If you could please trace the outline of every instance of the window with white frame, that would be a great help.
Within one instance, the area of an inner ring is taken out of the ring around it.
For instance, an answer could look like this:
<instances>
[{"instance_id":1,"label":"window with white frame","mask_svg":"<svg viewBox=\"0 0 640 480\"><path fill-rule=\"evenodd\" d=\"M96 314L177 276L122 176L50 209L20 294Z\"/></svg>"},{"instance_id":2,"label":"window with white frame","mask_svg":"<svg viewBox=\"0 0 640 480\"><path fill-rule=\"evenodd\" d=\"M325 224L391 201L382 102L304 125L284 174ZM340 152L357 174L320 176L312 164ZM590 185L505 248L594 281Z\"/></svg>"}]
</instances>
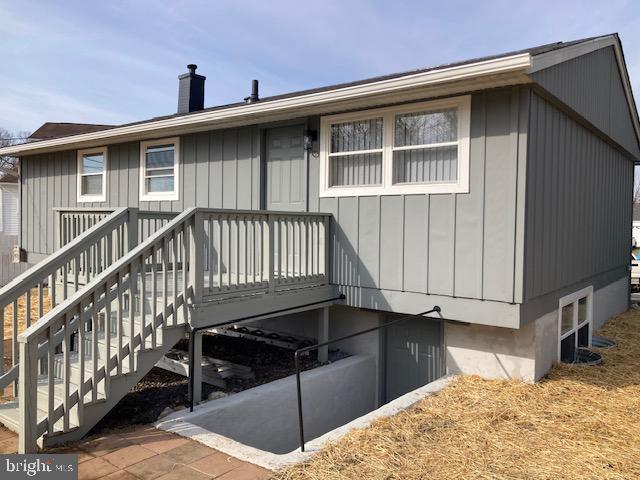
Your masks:
<instances>
[{"instance_id":1,"label":"window with white frame","mask_svg":"<svg viewBox=\"0 0 640 480\"><path fill-rule=\"evenodd\" d=\"M325 197L409 193L459 193L468 192L470 111L470 96L463 96L455 98L323 117L321 123L321 157L320 194Z\"/></svg>"},{"instance_id":2,"label":"window with white frame","mask_svg":"<svg viewBox=\"0 0 640 480\"><path fill-rule=\"evenodd\" d=\"M77 151L78 172L77 185L77 202L106 202L106 195L107 147L100 147L98 148Z\"/></svg>"},{"instance_id":3,"label":"window with white frame","mask_svg":"<svg viewBox=\"0 0 640 480\"><path fill-rule=\"evenodd\" d=\"M140 187L140 200L178 200L179 196L178 187L179 157L179 137L165 139L141 142Z\"/></svg>"},{"instance_id":4,"label":"window with white frame","mask_svg":"<svg viewBox=\"0 0 640 480\"><path fill-rule=\"evenodd\" d=\"M593 299L593 287L591 286L564 297L560 299L558 319L559 330L558 351L558 361L573 363L578 348L587 348L591 346Z\"/></svg>"}]
</instances>

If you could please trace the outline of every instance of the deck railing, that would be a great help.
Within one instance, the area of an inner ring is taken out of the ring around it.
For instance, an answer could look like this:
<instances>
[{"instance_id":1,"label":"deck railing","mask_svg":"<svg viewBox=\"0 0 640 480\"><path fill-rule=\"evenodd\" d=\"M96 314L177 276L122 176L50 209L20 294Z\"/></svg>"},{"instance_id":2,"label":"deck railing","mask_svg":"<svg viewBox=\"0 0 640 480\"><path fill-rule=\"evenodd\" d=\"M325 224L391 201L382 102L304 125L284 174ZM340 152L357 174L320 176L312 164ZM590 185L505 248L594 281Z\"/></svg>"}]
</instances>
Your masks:
<instances>
[{"instance_id":1,"label":"deck railing","mask_svg":"<svg viewBox=\"0 0 640 480\"><path fill-rule=\"evenodd\" d=\"M4 320L0 326L0 358L5 358L4 339L11 339L11 366L5 373L4 362L0 362L0 392L17 379L18 373L19 356L17 342L19 331L39 321L47 309L66 299L73 293L81 289L83 285L125 254L129 247L130 220L137 214L131 209L122 208L115 211L105 220L91 226L44 260L17 277L0 290L0 317ZM61 283L62 289L52 288L57 283Z\"/></svg>"},{"instance_id":2,"label":"deck railing","mask_svg":"<svg viewBox=\"0 0 640 480\"><path fill-rule=\"evenodd\" d=\"M109 257L111 263L101 270L88 270L87 284L68 295L19 336L20 350L19 369L9 381L18 381L19 405L20 453L34 452L38 437L69 431L82 423L84 407L108 396L110 381L116 376L137 371L136 353L156 348L161 329L168 326L180 326L190 321L191 305L230 296L261 294L328 283L328 241L331 216L327 214L228 210L192 208L178 215L143 212L132 209L120 209L63 247L61 259L47 261L49 276L59 271L68 272L70 262L76 266L74 272L80 271L78 258L124 226L132 247L139 236L141 222L151 222L145 228L153 232L119 258ZM68 217L72 230L74 224L81 225L77 217Z\"/></svg>"}]
</instances>

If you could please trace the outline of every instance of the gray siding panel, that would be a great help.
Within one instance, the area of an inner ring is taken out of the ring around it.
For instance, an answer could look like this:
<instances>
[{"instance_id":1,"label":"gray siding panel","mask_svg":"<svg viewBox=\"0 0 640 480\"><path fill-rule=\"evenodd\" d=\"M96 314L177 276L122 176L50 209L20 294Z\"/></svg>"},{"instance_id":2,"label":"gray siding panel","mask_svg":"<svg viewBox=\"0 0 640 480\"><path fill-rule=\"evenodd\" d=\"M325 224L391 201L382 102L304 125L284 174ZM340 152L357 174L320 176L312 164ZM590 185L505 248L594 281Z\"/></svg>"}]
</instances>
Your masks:
<instances>
[{"instance_id":1,"label":"gray siding panel","mask_svg":"<svg viewBox=\"0 0 640 480\"><path fill-rule=\"evenodd\" d=\"M530 300L627 265L628 261L631 220L631 202L633 179L633 163L624 155L545 100L534 94L531 103L530 146L527 163L527 206L524 284L525 300Z\"/></svg>"},{"instance_id":2,"label":"gray siding panel","mask_svg":"<svg viewBox=\"0 0 640 480\"><path fill-rule=\"evenodd\" d=\"M150 202L139 202L139 142L133 142L108 146L107 202L77 204L77 163L75 150L22 158L23 187L22 192L23 213L21 225L23 242L22 247L29 253L40 255L52 253L54 247L55 225L54 207L138 207L143 209L178 212L192 206L236 208L259 208L259 178L260 172L259 130L254 127L186 135L181 138L180 180L180 198L176 201Z\"/></svg>"},{"instance_id":3,"label":"gray siding panel","mask_svg":"<svg viewBox=\"0 0 640 480\"><path fill-rule=\"evenodd\" d=\"M631 118L631 114L625 96L621 77L617 64L613 47L610 46L575 58L531 74L535 81L564 102L625 148L636 157L640 159L640 151Z\"/></svg>"},{"instance_id":4,"label":"gray siding panel","mask_svg":"<svg viewBox=\"0 0 640 480\"><path fill-rule=\"evenodd\" d=\"M515 283L522 284L515 267L515 240L524 228L524 220L516 218L524 212L523 199L518 200L519 175L525 176L518 155L525 155L529 89L516 88L483 93L472 96L470 162L470 192L465 194L402 195L352 199L310 198L310 209L319 204L319 210L334 213L337 223L335 241L333 278L356 303L367 287L387 292L407 292L512 302L523 294L514 290ZM311 178L318 180L317 161L311 160Z\"/></svg>"}]
</instances>

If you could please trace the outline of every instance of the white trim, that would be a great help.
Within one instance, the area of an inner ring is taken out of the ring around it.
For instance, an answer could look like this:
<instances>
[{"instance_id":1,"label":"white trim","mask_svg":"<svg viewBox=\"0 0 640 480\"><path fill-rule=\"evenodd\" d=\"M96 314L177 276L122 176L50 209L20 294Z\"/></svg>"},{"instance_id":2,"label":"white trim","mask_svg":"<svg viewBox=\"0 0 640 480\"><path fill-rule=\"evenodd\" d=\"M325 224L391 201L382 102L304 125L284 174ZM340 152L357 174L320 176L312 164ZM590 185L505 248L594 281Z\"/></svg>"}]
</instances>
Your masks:
<instances>
[{"instance_id":1,"label":"white trim","mask_svg":"<svg viewBox=\"0 0 640 480\"><path fill-rule=\"evenodd\" d=\"M171 201L179 199L179 178L180 156L180 137L171 137L156 140L144 141L140 143L140 180L139 185L140 197L140 201L162 201L166 200ZM146 192L146 151L148 147L152 147L156 145L164 145L166 144L174 144L174 160L173 175L163 175L163 177L170 176L174 176L174 189L170 192Z\"/></svg>"},{"instance_id":2,"label":"white trim","mask_svg":"<svg viewBox=\"0 0 640 480\"><path fill-rule=\"evenodd\" d=\"M357 111L344 114L325 116L321 118L320 135L320 197L335 197L377 195L390 195L420 193L469 193L470 125L471 95L464 95L441 100L413 103L405 105ZM329 186L329 159L338 155L351 154L355 152L330 153L331 124L359 120L383 117L383 148L364 151L359 153L374 153L382 151L382 166L383 172L382 185L349 186ZM449 146L458 145L457 177L456 182L418 183L393 183L393 151L429 147ZM442 109L445 108L457 108L458 141L405 147L394 147L395 116L400 114Z\"/></svg>"},{"instance_id":3,"label":"white trim","mask_svg":"<svg viewBox=\"0 0 640 480\"><path fill-rule=\"evenodd\" d=\"M593 323L593 286L588 286L578 291L565 296L559 299L558 320L558 337L557 360L560 361L561 357L561 344L563 340L572 334L575 334L575 347L578 348L578 330L586 324L589 326L588 347L591 347ZM562 313L563 307L567 306L573 304L573 320L572 328L563 334L562 331ZM578 323L579 308L578 303L581 298L587 298L587 311L586 320L581 323Z\"/></svg>"},{"instance_id":4,"label":"white trim","mask_svg":"<svg viewBox=\"0 0 640 480\"><path fill-rule=\"evenodd\" d=\"M457 66L438 68L424 72L406 75L400 77L299 95L281 99L236 106L160 120L113 128L106 130L0 148L0 155L8 155L23 154L27 152L45 151L74 144L109 139L113 144L121 137L158 135L163 130L188 126L209 126L214 123L238 119L254 117L268 113L290 111L295 112L302 106L322 105L355 98L398 92L419 87L424 87L456 81L513 72L524 72L531 66L531 57L529 52L506 57L496 58Z\"/></svg>"},{"instance_id":5,"label":"white trim","mask_svg":"<svg viewBox=\"0 0 640 480\"><path fill-rule=\"evenodd\" d=\"M77 203L106 202L107 198L107 192L108 152L107 146L93 148L80 150L77 151ZM102 178L102 193L98 195L82 194L82 176L96 176L101 174ZM100 173L83 173L83 157L90 154L101 154L103 157L103 171Z\"/></svg>"}]
</instances>

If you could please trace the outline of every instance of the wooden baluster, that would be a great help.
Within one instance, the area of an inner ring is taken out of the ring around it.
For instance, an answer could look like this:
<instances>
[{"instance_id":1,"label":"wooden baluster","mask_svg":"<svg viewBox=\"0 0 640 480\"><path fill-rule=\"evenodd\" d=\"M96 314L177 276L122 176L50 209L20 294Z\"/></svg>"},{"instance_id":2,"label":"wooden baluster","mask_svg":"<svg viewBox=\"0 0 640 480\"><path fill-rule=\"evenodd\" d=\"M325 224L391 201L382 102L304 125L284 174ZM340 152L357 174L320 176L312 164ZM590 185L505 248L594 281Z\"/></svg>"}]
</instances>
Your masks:
<instances>
[{"instance_id":1,"label":"wooden baluster","mask_svg":"<svg viewBox=\"0 0 640 480\"><path fill-rule=\"evenodd\" d=\"M63 367L62 371L63 391L63 431L69 431L70 390L70 351L71 347L70 340L70 323L69 314L65 314L64 321L64 333L62 349L63 349Z\"/></svg>"},{"instance_id":2,"label":"wooden baluster","mask_svg":"<svg viewBox=\"0 0 640 480\"><path fill-rule=\"evenodd\" d=\"M63 283L62 288L63 300L66 300L68 296L68 267L69 263L65 263L63 266L62 275L62 281Z\"/></svg>"},{"instance_id":3,"label":"wooden baluster","mask_svg":"<svg viewBox=\"0 0 640 480\"><path fill-rule=\"evenodd\" d=\"M189 282L189 268L195 268L195 266L189 266L189 231L186 223L183 223L182 228L182 236L183 246L182 250L183 254L183 266L182 270L183 280L183 319L185 323L188 322L188 306L187 302ZM198 216L194 216L191 221L195 222L197 217ZM199 246L203 246L201 242ZM200 278L199 281L203 281Z\"/></svg>"},{"instance_id":4,"label":"wooden baluster","mask_svg":"<svg viewBox=\"0 0 640 480\"><path fill-rule=\"evenodd\" d=\"M52 310L55 307L57 303L56 298L56 287L57 275L57 271L54 271L50 276L49 286L50 296L50 305Z\"/></svg>"},{"instance_id":5,"label":"wooden baluster","mask_svg":"<svg viewBox=\"0 0 640 480\"><path fill-rule=\"evenodd\" d=\"M243 217L244 235L244 271L243 275L244 283L245 288L249 283L248 278L249 265L248 260L249 245L248 240L248 231L249 225L247 217Z\"/></svg>"},{"instance_id":6,"label":"wooden baluster","mask_svg":"<svg viewBox=\"0 0 640 480\"><path fill-rule=\"evenodd\" d=\"M213 218L210 214L207 218L208 220L208 231L209 249L207 259L206 258L208 268L209 282L208 291L211 292L213 288L214 256L214 227Z\"/></svg>"},{"instance_id":7,"label":"wooden baluster","mask_svg":"<svg viewBox=\"0 0 640 480\"><path fill-rule=\"evenodd\" d=\"M117 307L116 330L117 356L117 370L116 368L117 375L121 375L122 373L123 354L122 350L123 346L122 344L123 330L123 309L122 286L122 275L119 270L116 275L116 287Z\"/></svg>"},{"instance_id":8,"label":"wooden baluster","mask_svg":"<svg viewBox=\"0 0 640 480\"><path fill-rule=\"evenodd\" d=\"M20 391L19 412L19 423L18 428L20 432L18 442L18 452L23 453L37 453L38 407L38 395L37 391L38 365L37 356L39 339L34 338L32 342L20 342L20 354L21 360L19 366L19 387Z\"/></svg>"},{"instance_id":9,"label":"wooden baluster","mask_svg":"<svg viewBox=\"0 0 640 480\"><path fill-rule=\"evenodd\" d=\"M105 312L104 331L105 347L106 353L103 362L105 374L104 384L105 392L105 397L108 398L110 389L111 357L111 313L110 288L108 278L105 282Z\"/></svg>"},{"instance_id":10,"label":"wooden baluster","mask_svg":"<svg viewBox=\"0 0 640 480\"><path fill-rule=\"evenodd\" d=\"M38 301L38 321L43 315L43 286L42 282L39 282L37 287Z\"/></svg>"},{"instance_id":11,"label":"wooden baluster","mask_svg":"<svg viewBox=\"0 0 640 480\"><path fill-rule=\"evenodd\" d=\"M97 392L98 356L98 343L99 321L98 313L96 305L97 299L98 299L96 293L91 294L91 324L92 332L91 330L92 344L91 353L92 375L92 386L91 397L93 402L97 401Z\"/></svg>"},{"instance_id":12,"label":"wooden baluster","mask_svg":"<svg viewBox=\"0 0 640 480\"><path fill-rule=\"evenodd\" d=\"M146 322L146 263L144 253L139 257L140 267L140 292L139 296L140 300L140 341L141 339L140 348L145 350L147 345L145 332Z\"/></svg>"},{"instance_id":13,"label":"wooden baluster","mask_svg":"<svg viewBox=\"0 0 640 480\"><path fill-rule=\"evenodd\" d=\"M74 258L74 293L78 291L79 287L79 270L80 258L79 256Z\"/></svg>"},{"instance_id":14,"label":"wooden baluster","mask_svg":"<svg viewBox=\"0 0 640 480\"><path fill-rule=\"evenodd\" d=\"M273 293L275 290L275 269L276 267L274 263L275 251L275 223L273 215L268 215L266 251L263 249L267 263L268 289L269 293ZM280 254L279 256L278 262L280 262Z\"/></svg>"},{"instance_id":15,"label":"wooden baluster","mask_svg":"<svg viewBox=\"0 0 640 480\"><path fill-rule=\"evenodd\" d=\"M78 379L77 383L78 387L78 398L77 412L79 425L83 423L84 399L85 357L86 339L85 341L86 333L86 327L84 315L84 303L81 302L78 309L78 375Z\"/></svg>"},{"instance_id":16,"label":"wooden baluster","mask_svg":"<svg viewBox=\"0 0 640 480\"><path fill-rule=\"evenodd\" d=\"M162 291L162 307L163 327L166 327L167 323L167 319L168 281L168 268L169 264L168 257L168 246L167 237L165 236L162 240L162 284L163 282Z\"/></svg>"},{"instance_id":17,"label":"wooden baluster","mask_svg":"<svg viewBox=\"0 0 640 480\"><path fill-rule=\"evenodd\" d=\"M178 296L178 265L177 261L178 249L178 232L176 228L172 233L173 273L172 280L173 278L173 326L178 324L177 312L178 312L177 300Z\"/></svg>"},{"instance_id":18,"label":"wooden baluster","mask_svg":"<svg viewBox=\"0 0 640 480\"><path fill-rule=\"evenodd\" d=\"M48 434L53 434L54 430L54 402L55 398L54 383L54 347L53 345L55 332L52 325L47 330L48 334L47 351L47 384L48 398L47 396L48 403L47 407L48 429Z\"/></svg>"},{"instance_id":19,"label":"wooden baluster","mask_svg":"<svg viewBox=\"0 0 640 480\"><path fill-rule=\"evenodd\" d=\"M129 306L128 304L129 312L129 352L128 356L129 364L129 373L134 373L134 346L135 324L135 310L134 306L135 302L135 288L137 280L134 263L133 260L129 265L129 270L128 274L129 282Z\"/></svg>"},{"instance_id":20,"label":"wooden baluster","mask_svg":"<svg viewBox=\"0 0 640 480\"><path fill-rule=\"evenodd\" d=\"M25 300L25 305L26 311L25 313L26 323L27 329L31 324L31 289L30 287L26 289Z\"/></svg>"},{"instance_id":21,"label":"wooden baluster","mask_svg":"<svg viewBox=\"0 0 640 480\"><path fill-rule=\"evenodd\" d=\"M222 219L220 215L217 216L218 230L218 240L217 263L218 285L218 289L220 290L223 284L222 271L222 260L224 251L223 246L223 224Z\"/></svg>"},{"instance_id":22,"label":"wooden baluster","mask_svg":"<svg viewBox=\"0 0 640 480\"><path fill-rule=\"evenodd\" d=\"M151 267L151 279L152 283L151 294L151 312L152 316L151 327L151 341L152 349L156 349L156 330L157 308L157 304L158 300L157 295L157 269L156 264L157 254L157 250L155 245L152 246Z\"/></svg>"},{"instance_id":23,"label":"wooden baluster","mask_svg":"<svg viewBox=\"0 0 640 480\"><path fill-rule=\"evenodd\" d=\"M18 336L19 331L18 330L18 299L13 301L12 307L12 366L17 365L19 361ZM14 383L13 391L13 395L17 398L18 381L16 380Z\"/></svg>"}]
</instances>

